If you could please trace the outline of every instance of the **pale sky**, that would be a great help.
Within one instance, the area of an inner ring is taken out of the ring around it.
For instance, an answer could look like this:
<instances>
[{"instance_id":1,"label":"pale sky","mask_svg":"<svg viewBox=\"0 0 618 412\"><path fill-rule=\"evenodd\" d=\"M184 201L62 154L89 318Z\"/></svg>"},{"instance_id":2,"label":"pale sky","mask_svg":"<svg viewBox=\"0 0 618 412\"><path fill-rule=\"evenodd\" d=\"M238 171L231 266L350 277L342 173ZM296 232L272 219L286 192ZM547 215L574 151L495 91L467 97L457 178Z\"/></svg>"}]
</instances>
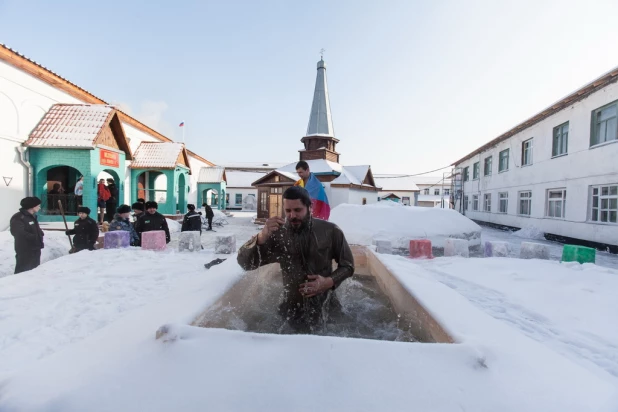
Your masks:
<instances>
[{"instance_id":1,"label":"pale sky","mask_svg":"<svg viewBox=\"0 0 618 412\"><path fill-rule=\"evenodd\" d=\"M372 1L351 0L273 1L155 1L107 0L103 2L0 0L0 41L112 104L120 104L132 115L175 140L181 139L180 121L185 121L187 147L215 163L265 161L296 162L308 121L320 48L324 49L333 119L342 165L370 164L374 173L418 173L446 166L581 86L618 65L615 41L618 37L618 2L614 1Z\"/></svg>"}]
</instances>

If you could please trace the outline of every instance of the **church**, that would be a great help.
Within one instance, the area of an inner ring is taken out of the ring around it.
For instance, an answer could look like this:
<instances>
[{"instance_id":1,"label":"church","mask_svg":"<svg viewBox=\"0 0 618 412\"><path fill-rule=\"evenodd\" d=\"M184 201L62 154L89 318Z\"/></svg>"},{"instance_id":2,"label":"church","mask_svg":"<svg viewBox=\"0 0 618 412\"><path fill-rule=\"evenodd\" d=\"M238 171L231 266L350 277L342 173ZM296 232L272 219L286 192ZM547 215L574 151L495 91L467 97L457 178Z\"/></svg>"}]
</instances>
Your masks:
<instances>
[{"instance_id":1,"label":"church","mask_svg":"<svg viewBox=\"0 0 618 412\"><path fill-rule=\"evenodd\" d=\"M375 203L379 200L379 189L376 185L370 165L344 166L340 164L340 155L335 146L340 142L335 136L330 105L326 73L326 64L322 58L317 64L317 76L309 122L305 136L300 140L303 144L303 148L299 152L299 159L308 162L311 171L322 183L326 191L331 209L342 203L357 204L361 205ZM272 171L251 184L258 189L257 210L257 220L261 221L276 216L284 217L282 195L285 190L293 185L299 178L296 172L296 161Z\"/></svg>"}]
</instances>

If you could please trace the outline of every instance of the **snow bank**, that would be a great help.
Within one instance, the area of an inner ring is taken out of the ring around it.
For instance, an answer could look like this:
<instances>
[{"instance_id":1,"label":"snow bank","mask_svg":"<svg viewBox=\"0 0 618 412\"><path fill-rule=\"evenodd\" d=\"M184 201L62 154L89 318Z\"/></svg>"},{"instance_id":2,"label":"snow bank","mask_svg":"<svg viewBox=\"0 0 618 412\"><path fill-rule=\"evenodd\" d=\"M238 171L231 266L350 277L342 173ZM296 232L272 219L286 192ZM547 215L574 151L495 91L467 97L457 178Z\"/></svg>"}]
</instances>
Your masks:
<instances>
[{"instance_id":1,"label":"snow bank","mask_svg":"<svg viewBox=\"0 0 618 412\"><path fill-rule=\"evenodd\" d=\"M365 245L371 245L374 239L380 239L391 240L394 248L407 249L410 239L426 238L431 240L434 247L444 247L444 239L449 238L469 239L470 246L479 246L481 227L455 210L418 207L403 206L395 202L380 202L372 205L360 205L342 204L334 208L331 212L330 221L337 224L344 232L349 243Z\"/></svg>"},{"instance_id":2,"label":"snow bank","mask_svg":"<svg viewBox=\"0 0 618 412\"><path fill-rule=\"evenodd\" d=\"M168 226L170 233L177 233L181 231L182 223L175 220L172 220L168 218L166 218Z\"/></svg>"},{"instance_id":3,"label":"snow bank","mask_svg":"<svg viewBox=\"0 0 618 412\"><path fill-rule=\"evenodd\" d=\"M545 240L544 234L541 230L536 227L532 226L528 226L512 233L513 236L520 238L526 239L541 240Z\"/></svg>"},{"instance_id":4,"label":"snow bank","mask_svg":"<svg viewBox=\"0 0 618 412\"><path fill-rule=\"evenodd\" d=\"M63 231L45 231L44 242L45 246L42 251L41 258L41 263L49 261L68 254L70 247L68 238ZM15 260L14 239L9 231L2 231L0 234L0 278L13 274L15 267Z\"/></svg>"}]
</instances>

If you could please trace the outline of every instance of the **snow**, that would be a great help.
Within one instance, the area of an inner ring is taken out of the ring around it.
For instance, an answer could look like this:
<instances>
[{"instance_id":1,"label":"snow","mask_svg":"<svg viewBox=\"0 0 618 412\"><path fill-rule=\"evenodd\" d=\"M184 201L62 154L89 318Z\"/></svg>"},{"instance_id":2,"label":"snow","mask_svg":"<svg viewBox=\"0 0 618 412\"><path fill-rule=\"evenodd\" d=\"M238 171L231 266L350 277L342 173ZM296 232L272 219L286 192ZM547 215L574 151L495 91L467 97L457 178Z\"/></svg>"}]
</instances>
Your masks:
<instances>
[{"instance_id":1,"label":"snow","mask_svg":"<svg viewBox=\"0 0 618 412\"><path fill-rule=\"evenodd\" d=\"M372 205L360 205L342 204L334 208L331 212L330 221L341 227L350 243L364 245L371 245L374 238L387 239L392 241L394 247L406 247L410 239L426 238L431 240L433 246L443 247L445 239L451 237L468 239L471 247L480 245L480 226L453 210L444 209L403 206L395 202L380 202Z\"/></svg>"},{"instance_id":2,"label":"snow","mask_svg":"<svg viewBox=\"0 0 618 412\"><path fill-rule=\"evenodd\" d=\"M182 143L164 142L147 142L145 141L140 143L134 155L131 165L134 168L149 168L153 167L158 168L173 168L177 165L179 156L185 147Z\"/></svg>"},{"instance_id":3,"label":"snow","mask_svg":"<svg viewBox=\"0 0 618 412\"><path fill-rule=\"evenodd\" d=\"M227 188L253 188L252 183L260 179L266 175L266 173L226 170L227 184Z\"/></svg>"},{"instance_id":4,"label":"snow","mask_svg":"<svg viewBox=\"0 0 618 412\"><path fill-rule=\"evenodd\" d=\"M41 262L44 263L57 258L69 254L70 246L68 238L63 231L48 231L44 230L44 242L45 246L41 254ZM14 274L15 262L14 239L9 230L0 232L0 278Z\"/></svg>"},{"instance_id":5,"label":"snow","mask_svg":"<svg viewBox=\"0 0 618 412\"><path fill-rule=\"evenodd\" d=\"M322 159L315 160L308 160L307 162L309 166L312 173L317 174L332 174L341 173L343 166L337 163L330 161ZM287 165L278 169L277 168L277 172L284 172L296 175L296 166L297 162L294 162Z\"/></svg>"},{"instance_id":6,"label":"snow","mask_svg":"<svg viewBox=\"0 0 618 412\"><path fill-rule=\"evenodd\" d=\"M521 229L512 233L512 235L523 239L544 240L544 233L537 228L533 226L529 226Z\"/></svg>"},{"instance_id":7,"label":"snow","mask_svg":"<svg viewBox=\"0 0 618 412\"><path fill-rule=\"evenodd\" d=\"M414 177L405 176L389 175L374 175L376 186L381 187L383 191L419 191L419 189L415 182Z\"/></svg>"},{"instance_id":8,"label":"snow","mask_svg":"<svg viewBox=\"0 0 618 412\"><path fill-rule=\"evenodd\" d=\"M260 334L189 326L192 321L244 275L233 255L214 255L215 236L234 234L238 247L261 228L250 223L255 214L234 212L227 225L202 235L203 252L176 253L177 232L166 250L158 253L136 249L86 251L48 261L33 271L0 279L0 406L1 411L214 410L288 410L363 411L387 410L468 411L514 411L615 412L618 401L618 329L613 327L618 309L618 270L595 265L506 258L441 258L419 261L391 255L377 255L397 280L434 317L455 340L454 344L409 343L317 336ZM466 228L467 221L451 220L451 210L405 207L393 203L389 205L337 207L345 225L356 222L361 234L382 227L441 231L440 226ZM483 230L483 238L522 242L511 234ZM217 257L229 259L207 270L202 265ZM165 324L168 331L161 339L155 339L156 331ZM605 256L601 261L617 263L617 256ZM557 244L547 242L553 259ZM358 235L344 228L348 240Z\"/></svg>"},{"instance_id":9,"label":"snow","mask_svg":"<svg viewBox=\"0 0 618 412\"><path fill-rule=\"evenodd\" d=\"M166 219L168 226L168 228L170 232L170 234L175 233L177 233L181 231L182 226L181 222L167 218Z\"/></svg>"}]
</instances>

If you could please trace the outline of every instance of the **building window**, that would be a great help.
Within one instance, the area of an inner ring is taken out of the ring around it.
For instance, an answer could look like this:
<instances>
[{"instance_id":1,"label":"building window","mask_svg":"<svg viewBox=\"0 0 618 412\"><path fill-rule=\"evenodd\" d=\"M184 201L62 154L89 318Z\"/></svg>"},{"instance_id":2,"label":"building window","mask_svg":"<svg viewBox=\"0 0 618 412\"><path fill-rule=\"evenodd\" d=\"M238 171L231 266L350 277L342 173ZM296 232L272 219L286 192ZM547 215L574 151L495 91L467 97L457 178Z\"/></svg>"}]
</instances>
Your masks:
<instances>
[{"instance_id":1,"label":"building window","mask_svg":"<svg viewBox=\"0 0 618 412\"><path fill-rule=\"evenodd\" d=\"M468 199L468 195L464 195L463 200L463 210L466 211L468 210L468 204L469 200Z\"/></svg>"},{"instance_id":2,"label":"building window","mask_svg":"<svg viewBox=\"0 0 618 412\"><path fill-rule=\"evenodd\" d=\"M238 205L242 204L242 194L235 194L235 204Z\"/></svg>"},{"instance_id":3,"label":"building window","mask_svg":"<svg viewBox=\"0 0 618 412\"><path fill-rule=\"evenodd\" d=\"M547 191L547 217L560 218L565 218L566 196L566 189L553 189Z\"/></svg>"},{"instance_id":4,"label":"building window","mask_svg":"<svg viewBox=\"0 0 618 412\"><path fill-rule=\"evenodd\" d=\"M362 198L362 205L366 205L367 203L367 199L366 198Z\"/></svg>"},{"instance_id":5,"label":"building window","mask_svg":"<svg viewBox=\"0 0 618 412\"><path fill-rule=\"evenodd\" d=\"M439 189L434 189L434 195L440 195L440 189L438 188Z\"/></svg>"},{"instance_id":6,"label":"building window","mask_svg":"<svg viewBox=\"0 0 618 412\"><path fill-rule=\"evenodd\" d=\"M480 164L481 163L477 162L473 164L473 180L479 179L480 168Z\"/></svg>"},{"instance_id":7,"label":"building window","mask_svg":"<svg viewBox=\"0 0 618 412\"><path fill-rule=\"evenodd\" d=\"M270 189L270 193L277 194L283 193L283 188L281 187L273 187Z\"/></svg>"},{"instance_id":8,"label":"building window","mask_svg":"<svg viewBox=\"0 0 618 412\"><path fill-rule=\"evenodd\" d=\"M484 211L487 212L491 212L491 194L489 193L484 195Z\"/></svg>"},{"instance_id":9,"label":"building window","mask_svg":"<svg viewBox=\"0 0 618 412\"><path fill-rule=\"evenodd\" d=\"M260 193L260 210L263 212L268 212L268 193L264 191L263 191L261 192Z\"/></svg>"},{"instance_id":10,"label":"building window","mask_svg":"<svg viewBox=\"0 0 618 412\"><path fill-rule=\"evenodd\" d=\"M592 114L592 121L591 146L596 145L610 141L616 140L618 137L617 107L618 103L615 102L595 110Z\"/></svg>"},{"instance_id":11,"label":"building window","mask_svg":"<svg viewBox=\"0 0 618 412\"><path fill-rule=\"evenodd\" d=\"M531 199L532 195L531 191L521 191L523 192L519 192L519 214L521 215L525 215L530 216L531 214Z\"/></svg>"},{"instance_id":12,"label":"building window","mask_svg":"<svg viewBox=\"0 0 618 412\"><path fill-rule=\"evenodd\" d=\"M569 126L569 122L567 122L554 128L553 132L552 155L553 157L567 154L568 150L568 140Z\"/></svg>"},{"instance_id":13,"label":"building window","mask_svg":"<svg viewBox=\"0 0 618 412\"><path fill-rule=\"evenodd\" d=\"M469 167L465 167L463 170L463 180L465 181L469 181Z\"/></svg>"},{"instance_id":14,"label":"building window","mask_svg":"<svg viewBox=\"0 0 618 412\"><path fill-rule=\"evenodd\" d=\"M445 188L444 190L443 188L443 192L445 196L449 196L450 194L450 190L449 188Z\"/></svg>"},{"instance_id":15,"label":"building window","mask_svg":"<svg viewBox=\"0 0 618 412\"><path fill-rule=\"evenodd\" d=\"M500 193L499 194L499 213L504 213L504 214L508 213L508 192L502 192Z\"/></svg>"},{"instance_id":16,"label":"building window","mask_svg":"<svg viewBox=\"0 0 618 412\"><path fill-rule=\"evenodd\" d=\"M591 220L596 222L611 223L617 223L618 205L618 185L612 185L596 186L592 188L592 207L591 209L592 213Z\"/></svg>"},{"instance_id":17,"label":"building window","mask_svg":"<svg viewBox=\"0 0 618 412\"><path fill-rule=\"evenodd\" d=\"M522 143L522 165L532 165L533 160L532 156L533 154L532 149L533 151L533 139L528 139Z\"/></svg>"},{"instance_id":18,"label":"building window","mask_svg":"<svg viewBox=\"0 0 618 412\"><path fill-rule=\"evenodd\" d=\"M499 154L499 172L507 171L509 167L509 149L508 149L501 151Z\"/></svg>"},{"instance_id":19,"label":"building window","mask_svg":"<svg viewBox=\"0 0 618 412\"><path fill-rule=\"evenodd\" d=\"M487 176L491 175L492 171L492 158L491 156L484 159L484 175Z\"/></svg>"},{"instance_id":20,"label":"building window","mask_svg":"<svg viewBox=\"0 0 618 412\"><path fill-rule=\"evenodd\" d=\"M473 211L478 211L479 207L479 195L473 195Z\"/></svg>"},{"instance_id":21,"label":"building window","mask_svg":"<svg viewBox=\"0 0 618 412\"><path fill-rule=\"evenodd\" d=\"M425 189L424 190L424 195L428 195L430 194L430 190L431 189L427 188Z\"/></svg>"}]
</instances>

